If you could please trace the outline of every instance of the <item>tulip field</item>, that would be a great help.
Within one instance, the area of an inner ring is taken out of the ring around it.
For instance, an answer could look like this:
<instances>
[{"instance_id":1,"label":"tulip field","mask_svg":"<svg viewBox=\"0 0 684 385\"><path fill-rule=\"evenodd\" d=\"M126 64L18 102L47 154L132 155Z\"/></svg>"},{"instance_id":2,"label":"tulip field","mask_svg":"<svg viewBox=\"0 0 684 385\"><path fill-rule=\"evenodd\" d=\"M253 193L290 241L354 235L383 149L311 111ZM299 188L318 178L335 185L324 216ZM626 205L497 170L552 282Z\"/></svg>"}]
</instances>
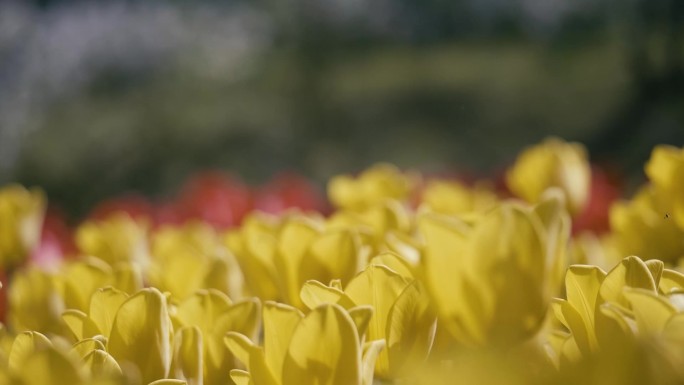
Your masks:
<instances>
[{"instance_id":1,"label":"tulip field","mask_svg":"<svg viewBox=\"0 0 684 385\"><path fill-rule=\"evenodd\" d=\"M301 175L283 174L260 186L247 186L236 177L210 171L193 178L173 197L163 200L140 196L120 196L102 202L78 223L67 222L38 186L0 186L0 385L226 385L521 384L683 384L684 374L684 148L656 146L644 167L645 183L629 190L607 171L591 164L584 145L551 138L521 150L516 160L500 174L478 179L461 175L433 175L380 163L356 174L331 177L325 195Z\"/></svg>"}]
</instances>

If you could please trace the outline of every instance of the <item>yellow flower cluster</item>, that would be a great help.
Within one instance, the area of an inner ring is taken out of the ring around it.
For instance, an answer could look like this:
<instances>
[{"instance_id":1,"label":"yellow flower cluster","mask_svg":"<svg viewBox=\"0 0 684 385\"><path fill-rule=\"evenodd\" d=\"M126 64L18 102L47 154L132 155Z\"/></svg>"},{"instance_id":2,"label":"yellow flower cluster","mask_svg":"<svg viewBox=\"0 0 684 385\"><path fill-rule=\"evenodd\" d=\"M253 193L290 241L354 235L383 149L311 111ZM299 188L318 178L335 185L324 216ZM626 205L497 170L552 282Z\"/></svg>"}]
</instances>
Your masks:
<instances>
[{"instance_id":1,"label":"yellow flower cluster","mask_svg":"<svg viewBox=\"0 0 684 385\"><path fill-rule=\"evenodd\" d=\"M9 278L4 287L8 301L6 324L0 331L0 385L166 385L255 385L490 384L675 384L684 382L684 275L678 272L678 259L684 255L684 149L657 147L645 168L650 182L629 201L616 203L611 210L612 231L604 235L572 233L573 218L581 214L590 198L591 169L582 145L551 139L525 150L505 176L510 195L494 189L489 181L470 184L447 180L422 181L417 173L405 173L389 165L379 165L357 175L332 178L328 193L335 210L330 216L292 210L276 216L253 211L239 226L222 232L201 221L156 227L123 214L81 224L74 234L78 255L50 268L26 261L38 242L46 203L43 195L14 185L0 190L0 262Z\"/></svg>"}]
</instances>

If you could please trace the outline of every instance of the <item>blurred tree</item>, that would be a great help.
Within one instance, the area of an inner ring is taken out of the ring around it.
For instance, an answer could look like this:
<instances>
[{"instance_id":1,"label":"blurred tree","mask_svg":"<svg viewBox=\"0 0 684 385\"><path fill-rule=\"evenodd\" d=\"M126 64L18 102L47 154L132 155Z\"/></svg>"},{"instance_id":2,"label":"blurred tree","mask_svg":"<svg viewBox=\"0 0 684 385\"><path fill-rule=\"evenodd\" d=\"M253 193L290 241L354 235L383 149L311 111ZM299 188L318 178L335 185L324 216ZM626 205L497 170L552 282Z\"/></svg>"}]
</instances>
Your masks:
<instances>
[{"instance_id":1,"label":"blurred tree","mask_svg":"<svg viewBox=\"0 0 684 385\"><path fill-rule=\"evenodd\" d=\"M647 157L652 146L658 143L684 143L684 112L681 108L684 104L684 2L680 0L642 0L621 3L615 7L620 11L617 22L624 40L624 46L631 86L629 97L621 108L610 121L605 124L605 128L587 140L594 153L605 159L627 159L631 168L638 168Z\"/></svg>"}]
</instances>

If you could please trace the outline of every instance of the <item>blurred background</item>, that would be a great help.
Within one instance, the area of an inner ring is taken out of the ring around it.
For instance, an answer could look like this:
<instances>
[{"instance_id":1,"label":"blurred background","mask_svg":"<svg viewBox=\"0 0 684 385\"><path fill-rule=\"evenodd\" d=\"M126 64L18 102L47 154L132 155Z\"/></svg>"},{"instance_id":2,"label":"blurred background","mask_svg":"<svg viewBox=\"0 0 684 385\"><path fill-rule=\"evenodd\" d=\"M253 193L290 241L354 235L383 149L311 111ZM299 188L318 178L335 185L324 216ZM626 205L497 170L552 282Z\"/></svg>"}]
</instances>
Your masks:
<instances>
[{"instance_id":1,"label":"blurred background","mask_svg":"<svg viewBox=\"0 0 684 385\"><path fill-rule=\"evenodd\" d=\"M189 175L208 168L233 171L249 183L262 183L281 170L293 170L321 184L333 174L358 171L380 160L432 172L457 171L485 175L500 173L523 147L551 135L586 143L594 161L611 165L633 180L638 180L653 145L659 143L684 144L684 0L328 0L136 1L0 0L0 184L12 181L44 187L52 201L78 217L103 198L134 190L156 198L171 195Z\"/></svg>"}]
</instances>

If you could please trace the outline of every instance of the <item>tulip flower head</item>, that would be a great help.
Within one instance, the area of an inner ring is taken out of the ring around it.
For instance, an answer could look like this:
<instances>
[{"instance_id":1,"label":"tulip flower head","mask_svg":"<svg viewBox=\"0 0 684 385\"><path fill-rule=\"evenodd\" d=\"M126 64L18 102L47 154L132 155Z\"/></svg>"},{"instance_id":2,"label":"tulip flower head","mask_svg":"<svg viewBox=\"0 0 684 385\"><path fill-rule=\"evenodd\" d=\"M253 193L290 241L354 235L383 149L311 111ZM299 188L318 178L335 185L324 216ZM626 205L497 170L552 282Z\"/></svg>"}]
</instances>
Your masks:
<instances>
[{"instance_id":1,"label":"tulip flower head","mask_svg":"<svg viewBox=\"0 0 684 385\"><path fill-rule=\"evenodd\" d=\"M18 185L11 185L0 189L0 267L10 268L15 267L25 260L35 246L37 246L40 239L41 229L46 208L46 199L41 190L28 190Z\"/></svg>"},{"instance_id":2,"label":"tulip flower head","mask_svg":"<svg viewBox=\"0 0 684 385\"><path fill-rule=\"evenodd\" d=\"M236 333L228 333L225 339L226 345L247 367L247 371L235 370L231 372L231 377L237 384L274 385L373 385L373 369L378 352L384 347L384 341L374 341L365 346L361 345L360 335L364 332L355 322L355 318L340 305L332 304L324 304L317 307L305 316L295 308L285 305L269 302L264 307L264 346L257 345L243 335Z\"/></svg>"},{"instance_id":3,"label":"tulip flower head","mask_svg":"<svg viewBox=\"0 0 684 385\"><path fill-rule=\"evenodd\" d=\"M561 199L553 199L534 208L525 207L506 201L473 223L467 223L456 218L427 215L420 219L419 226L425 242L420 268L423 280L443 324L460 343L473 346L521 343L537 332L543 320L548 301L555 290L565 266L565 243L569 234L569 221L563 208Z\"/></svg>"},{"instance_id":4,"label":"tulip flower head","mask_svg":"<svg viewBox=\"0 0 684 385\"><path fill-rule=\"evenodd\" d=\"M565 194L568 210L574 214L579 213L587 202L591 176L591 172L584 147L578 143L568 143L556 138L550 138L539 144L529 148L522 152L506 176L507 185L513 194L529 202L534 203L538 202L546 190L551 187L559 188Z\"/></svg>"}]
</instances>

